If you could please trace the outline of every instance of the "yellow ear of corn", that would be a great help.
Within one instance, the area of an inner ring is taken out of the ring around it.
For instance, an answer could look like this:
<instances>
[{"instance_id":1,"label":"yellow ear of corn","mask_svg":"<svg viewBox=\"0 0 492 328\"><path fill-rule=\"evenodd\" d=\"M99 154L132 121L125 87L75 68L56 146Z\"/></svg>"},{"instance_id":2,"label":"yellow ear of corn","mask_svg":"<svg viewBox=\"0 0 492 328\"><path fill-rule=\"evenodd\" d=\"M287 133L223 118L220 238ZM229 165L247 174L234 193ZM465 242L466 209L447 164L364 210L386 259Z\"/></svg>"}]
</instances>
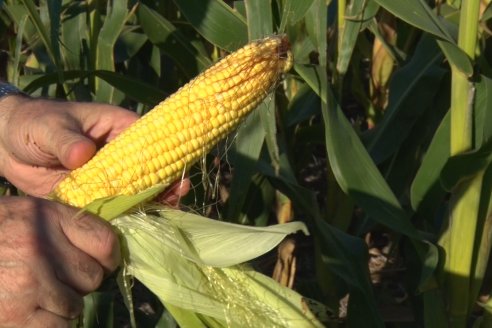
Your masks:
<instances>
[{"instance_id":1,"label":"yellow ear of corn","mask_svg":"<svg viewBox=\"0 0 492 328\"><path fill-rule=\"evenodd\" d=\"M54 190L55 198L77 207L83 207L95 199L117 195L131 195L144 190L158 183L169 184L180 178L183 172L210 150L217 142L233 130L245 115L257 106L271 90L279 79L281 74L289 70L292 64L292 59L287 38L279 36L273 36L249 44L224 58L159 104L117 137L106 145L84 166L71 172Z\"/></svg>"}]
</instances>

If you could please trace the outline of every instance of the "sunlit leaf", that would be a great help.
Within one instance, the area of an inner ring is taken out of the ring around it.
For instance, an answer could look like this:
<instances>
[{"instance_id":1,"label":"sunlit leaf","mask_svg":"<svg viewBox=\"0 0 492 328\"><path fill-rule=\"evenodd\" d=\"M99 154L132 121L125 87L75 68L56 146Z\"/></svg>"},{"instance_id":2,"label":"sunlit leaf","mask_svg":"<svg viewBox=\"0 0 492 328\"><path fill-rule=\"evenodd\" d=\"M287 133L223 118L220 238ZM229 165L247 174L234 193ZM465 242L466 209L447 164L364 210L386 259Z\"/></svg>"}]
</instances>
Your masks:
<instances>
[{"instance_id":1,"label":"sunlit leaf","mask_svg":"<svg viewBox=\"0 0 492 328\"><path fill-rule=\"evenodd\" d=\"M107 14L102 27L99 32L97 45L95 70L102 70L115 71L115 66L113 52L116 41L122 30L128 14L127 5L127 1L125 0L107 2ZM101 102L112 103L115 99L114 88L106 82L96 78L96 100Z\"/></svg>"},{"instance_id":2,"label":"sunlit leaf","mask_svg":"<svg viewBox=\"0 0 492 328\"><path fill-rule=\"evenodd\" d=\"M283 9L282 18L280 26L280 31L284 30L286 24L288 23L292 25L296 24L298 21L302 19L314 1L312 0L299 1L295 0L288 0L283 2Z\"/></svg>"},{"instance_id":3,"label":"sunlit leaf","mask_svg":"<svg viewBox=\"0 0 492 328\"><path fill-rule=\"evenodd\" d=\"M204 69L211 65L211 61L207 57L202 55L193 45L190 40L184 35L170 22L153 10L142 3L138 7L137 14L140 24L151 42L158 46L161 50L172 58L187 75L188 78L192 78Z\"/></svg>"},{"instance_id":4,"label":"sunlit leaf","mask_svg":"<svg viewBox=\"0 0 492 328\"><path fill-rule=\"evenodd\" d=\"M409 1L401 0L374 0L387 10L408 23L434 35L442 39L450 42L454 42L453 38L443 23L439 19L426 2L422 0Z\"/></svg>"},{"instance_id":5,"label":"sunlit leaf","mask_svg":"<svg viewBox=\"0 0 492 328\"><path fill-rule=\"evenodd\" d=\"M232 51L247 43L248 39L247 26L242 17L231 9L225 2L217 0L174 0L179 9L187 19L196 29L202 36L213 44L228 51Z\"/></svg>"},{"instance_id":6,"label":"sunlit leaf","mask_svg":"<svg viewBox=\"0 0 492 328\"><path fill-rule=\"evenodd\" d=\"M273 21L270 1L258 0L253 0L245 3L247 15L248 31L250 40L260 39L261 38L273 34ZM275 96L273 95L267 98L257 109L260 116L261 123L265 131L265 139L272 163L272 165L278 169L279 165L279 152L277 138L276 111L275 106Z\"/></svg>"},{"instance_id":7,"label":"sunlit leaf","mask_svg":"<svg viewBox=\"0 0 492 328\"><path fill-rule=\"evenodd\" d=\"M374 0L391 13L412 25L437 37L437 39L441 48L452 65L456 67L468 76L472 76L473 70L471 61L467 56L456 44L455 38L451 34L447 27L431 9L424 0L407 1L403 0Z\"/></svg>"}]
</instances>

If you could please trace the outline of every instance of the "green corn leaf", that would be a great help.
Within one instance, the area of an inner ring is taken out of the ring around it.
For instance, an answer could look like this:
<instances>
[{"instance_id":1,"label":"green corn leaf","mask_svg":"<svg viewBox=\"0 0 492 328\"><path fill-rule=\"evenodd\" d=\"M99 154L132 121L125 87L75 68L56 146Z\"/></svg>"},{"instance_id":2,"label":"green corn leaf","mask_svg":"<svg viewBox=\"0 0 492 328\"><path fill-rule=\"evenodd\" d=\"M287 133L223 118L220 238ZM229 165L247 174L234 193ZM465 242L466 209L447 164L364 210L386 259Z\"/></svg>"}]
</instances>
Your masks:
<instances>
[{"instance_id":1,"label":"green corn leaf","mask_svg":"<svg viewBox=\"0 0 492 328\"><path fill-rule=\"evenodd\" d=\"M444 188L448 191L450 191L461 182L468 179L489 166L492 161L492 143L489 143L480 150L464 154L461 154L451 157L443 168L441 175L441 182Z\"/></svg>"},{"instance_id":2,"label":"green corn leaf","mask_svg":"<svg viewBox=\"0 0 492 328\"><path fill-rule=\"evenodd\" d=\"M273 33L273 22L271 6L271 2L262 0L254 0L245 3L247 18L249 39L253 40L262 38ZM272 163L272 164L278 171L279 167L279 157L280 157L277 140L277 135L275 107L275 96L273 95L263 101L257 109L259 113L262 125L265 131L265 139Z\"/></svg>"},{"instance_id":3,"label":"green corn leaf","mask_svg":"<svg viewBox=\"0 0 492 328\"><path fill-rule=\"evenodd\" d=\"M234 151L231 155L235 170L242 173L235 176L231 183L230 196L227 202L225 216L229 218L234 218L238 219L246 197L248 187L251 183L251 179L255 172L257 164L265 138L266 132L262 127L259 114L256 110L252 115L249 115L239 129L234 144Z\"/></svg>"},{"instance_id":4,"label":"green corn leaf","mask_svg":"<svg viewBox=\"0 0 492 328\"><path fill-rule=\"evenodd\" d=\"M415 210L426 204L432 204L439 203L437 200L443 196L444 190L440 181L440 174L445 165L450 153L449 135L450 123L450 117L449 112L443 119L439 127L434 135L433 139L424 157L421 165L411 185L411 200L412 208Z\"/></svg>"},{"instance_id":5,"label":"green corn leaf","mask_svg":"<svg viewBox=\"0 0 492 328\"><path fill-rule=\"evenodd\" d=\"M334 100L327 86L326 74L317 67L295 65L296 70L321 98L325 102L329 101L330 107L323 115L326 128L326 141L331 165L338 182L344 191L353 197L363 208L367 205L366 211L371 212L374 219L387 226L406 235L420 239L419 234L408 219L408 215L404 212L394 194L386 183L358 137Z\"/></svg>"},{"instance_id":6,"label":"green corn leaf","mask_svg":"<svg viewBox=\"0 0 492 328\"><path fill-rule=\"evenodd\" d=\"M110 328L114 326L114 294L106 292L94 292L84 297L83 325L80 327L89 328L95 327L104 328Z\"/></svg>"},{"instance_id":7,"label":"green corn leaf","mask_svg":"<svg viewBox=\"0 0 492 328\"><path fill-rule=\"evenodd\" d=\"M336 67L339 74L344 75L347 71L357 39L365 23L370 19L375 16L379 9L379 5L375 1L357 0L352 0L346 9L345 16L346 16L345 23L341 32L339 44L338 55Z\"/></svg>"},{"instance_id":8,"label":"green corn leaf","mask_svg":"<svg viewBox=\"0 0 492 328\"><path fill-rule=\"evenodd\" d=\"M253 0L245 3L245 7L247 15L247 20L249 40L259 39L266 36L273 34L273 22L271 6L271 1L259 0Z\"/></svg>"},{"instance_id":9,"label":"green corn leaf","mask_svg":"<svg viewBox=\"0 0 492 328\"><path fill-rule=\"evenodd\" d=\"M288 127L292 127L313 117L320 114L320 102L319 98L309 86L305 84L301 84L293 99L290 101L287 113L285 119L285 125Z\"/></svg>"},{"instance_id":10,"label":"green corn leaf","mask_svg":"<svg viewBox=\"0 0 492 328\"><path fill-rule=\"evenodd\" d=\"M456 44L455 40L446 26L440 19L431 9L424 0L407 1L405 0L374 0L391 13L410 24L437 37L438 42L450 63L468 76L473 75L473 67L470 59Z\"/></svg>"},{"instance_id":11,"label":"green corn leaf","mask_svg":"<svg viewBox=\"0 0 492 328\"><path fill-rule=\"evenodd\" d=\"M82 43L87 40L87 36L85 34L87 27L86 23L87 17L85 8L78 2L71 2L66 10L67 18L63 20L61 27L60 41L61 45L60 50L64 65L64 70L75 70L83 68L85 67L81 67L82 58L84 58L84 54L82 51Z\"/></svg>"},{"instance_id":12,"label":"green corn leaf","mask_svg":"<svg viewBox=\"0 0 492 328\"><path fill-rule=\"evenodd\" d=\"M282 171L281 169L280 174L277 174L269 163L265 163L265 161L260 161L258 166L261 173L268 177L273 186L291 199L297 208L302 209L302 212L306 214L308 220L313 221L321 217L320 210L314 192L299 185L296 181L294 177L288 175L289 172Z\"/></svg>"},{"instance_id":13,"label":"green corn leaf","mask_svg":"<svg viewBox=\"0 0 492 328\"><path fill-rule=\"evenodd\" d=\"M410 1L400 0L374 0L387 10L408 23L431 34L449 42L454 42L454 40L447 28L439 19L425 1L421 0Z\"/></svg>"},{"instance_id":14,"label":"green corn leaf","mask_svg":"<svg viewBox=\"0 0 492 328\"><path fill-rule=\"evenodd\" d=\"M115 44L118 37L121 33L128 14L127 6L128 4L126 0L121 0L119 1L107 2L107 14L102 27L99 32L96 53L96 58L95 69L113 71L115 70L115 66L113 53ZM95 92L97 101L108 103L112 103L115 102L115 89L108 83L100 79L96 79L96 88Z\"/></svg>"},{"instance_id":15,"label":"green corn leaf","mask_svg":"<svg viewBox=\"0 0 492 328\"><path fill-rule=\"evenodd\" d=\"M55 65L58 61L57 60L56 52L53 48L53 44L51 41L50 34L48 30L42 21L36 6L32 0L22 0L22 2L29 13L29 17L31 21L35 27L45 47L50 58Z\"/></svg>"},{"instance_id":16,"label":"green corn leaf","mask_svg":"<svg viewBox=\"0 0 492 328\"><path fill-rule=\"evenodd\" d=\"M327 102L327 93L322 91L321 86L320 74L324 74L318 67L310 65L302 65L294 64L295 71L299 73L299 74L315 93L320 97L323 102Z\"/></svg>"},{"instance_id":17,"label":"green corn leaf","mask_svg":"<svg viewBox=\"0 0 492 328\"><path fill-rule=\"evenodd\" d=\"M82 79L89 77L96 76L102 79L125 94L129 98L150 106L157 104L168 96L168 94L153 86L134 78L110 71L101 70L93 72L89 71L74 70L72 71L65 71L63 75L63 82ZM27 84L23 90L27 93L33 93L37 90L59 82L57 73L48 73L37 76L33 75L34 79Z\"/></svg>"},{"instance_id":18,"label":"green corn leaf","mask_svg":"<svg viewBox=\"0 0 492 328\"><path fill-rule=\"evenodd\" d=\"M305 20L306 28L308 32L308 36L312 42L318 53L319 57L319 61L322 65L326 65L327 55L326 25L327 19L327 4L325 1L315 0L306 13Z\"/></svg>"},{"instance_id":19,"label":"green corn leaf","mask_svg":"<svg viewBox=\"0 0 492 328\"><path fill-rule=\"evenodd\" d=\"M366 245L361 239L347 234L333 227L321 220L317 220L317 230L322 242L320 246L321 250L321 261L332 270L349 285L353 310L349 310L349 319L350 326L357 327L362 326L379 327L383 327L382 319L375 306L375 299L373 294L367 266L368 258Z\"/></svg>"},{"instance_id":20,"label":"green corn leaf","mask_svg":"<svg viewBox=\"0 0 492 328\"><path fill-rule=\"evenodd\" d=\"M283 7L282 11L283 11L279 30L283 32L287 24L293 25L300 21L305 15L308 10L314 1L312 0L299 1L297 0L288 0L284 2Z\"/></svg>"},{"instance_id":21,"label":"green corn leaf","mask_svg":"<svg viewBox=\"0 0 492 328\"><path fill-rule=\"evenodd\" d=\"M450 64L455 67L469 77L473 75L473 66L471 61L469 57L465 54L466 53L454 44L446 41L438 40L438 44L445 55Z\"/></svg>"},{"instance_id":22,"label":"green corn leaf","mask_svg":"<svg viewBox=\"0 0 492 328\"><path fill-rule=\"evenodd\" d=\"M59 77L58 73L44 73L42 74L32 75L27 79L26 84L23 88L23 91L30 94L34 93L36 90L50 86L59 82L58 76ZM88 72L80 70L75 70L71 71L65 71L63 75L63 82L64 82L76 79L82 79L91 75Z\"/></svg>"},{"instance_id":23,"label":"green corn leaf","mask_svg":"<svg viewBox=\"0 0 492 328\"><path fill-rule=\"evenodd\" d=\"M475 98L473 110L475 114L474 116L475 120L475 149L480 149L485 143L491 142L492 138L492 79L481 74L479 81L475 85L476 89L475 94Z\"/></svg>"},{"instance_id":24,"label":"green corn leaf","mask_svg":"<svg viewBox=\"0 0 492 328\"><path fill-rule=\"evenodd\" d=\"M50 28L49 30L50 34L51 50L52 48L54 58L59 70L62 70L61 63L61 57L59 37L60 32L61 2L59 1L47 1L48 12L49 16Z\"/></svg>"},{"instance_id":25,"label":"green corn leaf","mask_svg":"<svg viewBox=\"0 0 492 328\"><path fill-rule=\"evenodd\" d=\"M165 53L173 59L186 74L188 78L192 78L200 72L211 65L211 60L196 48L188 37L187 37L170 22L158 13L142 3L138 6L137 16L142 28L151 42L157 46Z\"/></svg>"},{"instance_id":26,"label":"green corn leaf","mask_svg":"<svg viewBox=\"0 0 492 328\"><path fill-rule=\"evenodd\" d=\"M125 75L110 71L98 70L93 73L113 87L124 93L129 98L149 106L153 106L165 99L168 95L167 93L156 87L140 80Z\"/></svg>"},{"instance_id":27,"label":"green corn leaf","mask_svg":"<svg viewBox=\"0 0 492 328\"><path fill-rule=\"evenodd\" d=\"M174 0L179 9L191 24L202 36L213 44L223 49L230 51L235 50L248 42L248 37L247 26L243 17L228 6L225 2L217 0Z\"/></svg>"},{"instance_id":28,"label":"green corn leaf","mask_svg":"<svg viewBox=\"0 0 492 328\"><path fill-rule=\"evenodd\" d=\"M478 296L485 278L487 280L486 274L489 264L489 259L491 251L491 241L489 237L492 232L492 165L489 165L485 170L483 177L482 188L480 195L480 199L478 215L477 235L475 241L474 269L472 273L474 278L471 283L471 291L472 299L476 299Z\"/></svg>"},{"instance_id":29,"label":"green corn leaf","mask_svg":"<svg viewBox=\"0 0 492 328\"><path fill-rule=\"evenodd\" d=\"M368 149L374 161L378 164L385 160L395 151L396 151L408 135L416 121L423 113L427 109L432 110L427 107L435 96L439 90L438 86L442 81L446 71L440 68L439 65L443 58L441 53L435 42L432 38L424 36L419 43L415 52L408 64L396 71L390 83L390 88L389 103L382 120L378 125L375 132L368 146Z\"/></svg>"}]
</instances>

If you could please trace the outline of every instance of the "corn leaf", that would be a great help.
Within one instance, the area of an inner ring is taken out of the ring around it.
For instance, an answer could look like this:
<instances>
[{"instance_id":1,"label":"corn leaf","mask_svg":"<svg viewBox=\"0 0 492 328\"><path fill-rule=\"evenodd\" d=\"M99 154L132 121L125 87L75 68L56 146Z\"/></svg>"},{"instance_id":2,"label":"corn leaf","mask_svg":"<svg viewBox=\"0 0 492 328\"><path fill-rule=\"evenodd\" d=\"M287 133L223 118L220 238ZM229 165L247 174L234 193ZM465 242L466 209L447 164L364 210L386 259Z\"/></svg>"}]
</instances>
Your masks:
<instances>
[{"instance_id":1,"label":"corn leaf","mask_svg":"<svg viewBox=\"0 0 492 328\"><path fill-rule=\"evenodd\" d=\"M113 294L106 292L94 292L84 297L84 301L83 324L81 327L87 328L96 327L105 328L109 328L114 326L114 309L113 307L114 303Z\"/></svg>"},{"instance_id":2,"label":"corn leaf","mask_svg":"<svg viewBox=\"0 0 492 328\"><path fill-rule=\"evenodd\" d=\"M100 78L110 85L123 92L129 98L140 102L149 106L154 106L168 96L168 94L155 86L137 79L114 72L105 70L98 70L93 73L94 75Z\"/></svg>"},{"instance_id":3,"label":"corn leaf","mask_svg":"<svg viewBox=\"0 0 492 328\"><path fill-rule=\"evenodd\" d=\"M271 1L257 0L245 2L245 7L247 15L249 41L264 37L273 33L273 26L271 5Z\"/></svg>"},{"instance_id":4,"label":"corn leaf","mask_svg":"<svg viewBox=\"0 0 492 328\"><path fill-rule=\"evenodd\" d=\"M258 112L255 112L249 115L239 129L234 144L233 163L236 170L242 173L235 176L231 184L230 198L228 199L226 209L226 217L231 218L239 218L246 196L246 192L250 185L251 179L255 171L256 167L265 138L266 133L261 124Z\"/></svg>"},{"instance_id":5,"label":"corn leaf","mask_svg":"<svg viewBox=\"0 0 492 328\"><path fill-rule=\"evenodd\" d=\"M63 82L73 80L82 79L95 76L105 81L110 85L121 91L129 98L150 106L156 104L169 95L157 87L156 87L146 82L142 82L141 80L111 71L101 70L94 71L76 70L70 70L63 73ZM31 94L37 90L59 82L59 75L56 73L43 73L45 74L34 75L30 75L32 80L23 88L24 91Z\"/></svg>"},{"instance_id":6,"label":"corn leaf","mask_svg":"<svg viewBox=\"0 0 492 328\"><path fill-rule=\"evenodd\" d=\"M52 47L53 43L52 43L50 38L50 34L48 30L44 25L41 19L39 12L36 7L35 3L31 0L23 0L22 2L29 13L29 17L31 21L35 27L42 41L46 48L48 54L50 58L53 63L57 63L57 59L56 52Z\"/></svg>"},{"instance_id":7,"label":"corn leaf","mask_svg":"<svg viewBox=\"0 0 492 328\"><path fill-rule=\"evenodd\" d=\"M271 6L271 2L262 0L247 1L245 4L247 15L249 40L259 39L273 33L273 20ZM275 96L271 95L260 104L257 110L260 114L261 122L265 131L265 139L272 163L272 164L278 171L279 165L279 151L277 139L277 134L275 108Z\"/></svg>"},{"instance_id":8,"label":"corn leaf","mask_svg":"<svg viewBox=\"0 0 492 328\"><path fill-rule=\"evenodd\" d=\"M440 85L446 72L445 70L440 68L439 64L444 59L434 40L428 36L424 36L418 45L415 54L407 64L399 70L395 72L394 76L390 83L390 88L389 103L382 120L379 124L368 146L369 151L373 160L378 164L384 161L398 149L411 131L418 118L427 110L426 104L429 106L439 90L436 86Z\"/></svg>"},{"instance_id":9,"label":"corn leaf","mask_svg":"<svg viewBox=\"0 0 492 328\"><path fill-rule=\"evenodd\" d=\"M114 1L107 3L107 16L101 29L98 36L98 44L96 54L96 69L114 71L115 67L113 52L115 43L123 28L128 14L127 5L127 1ZM96 100L102 102L107 102L111 103L115 101L115 90L110 84L100 79L96 79Z\"/></svg>"},{"instance_id":10,"label":"corn leaf","mask_svg":"<svg viewBox=\"0 0 492 328\"><path fill-rule=\"evenodd\" d=\"M346 18L345 23L340 32L340 37L337 62L337 70L339 74L344 75L346 74L359 34L364 27L363 24L368 21L373 17L374 17L379 9L379 5L373 1L355 0L350 2L346 9Z\"/></svg>"},{"instance_id":11,"label":"corn leaf","mask_svg":"<svg viewBox=\"0 0 492 328\"><path fill-rule=\"evenodd\" d=\"M408 23L417 27L442 39L450 42L454 41L447 28L440 20L425 1L421 0L412 1L398 0L374 0L387 10Z\"/></svg>"},{"instance_id":12,"label":"corn leaf","mask_svg":"<svg viewBox=\"0 0 492 328\"><path fill-rule=\"evenodd\" d=\"M248 39L247 27L243 17L228 6L225 2L216 0L173 0L190 23L202 36L213 44L228 51L232 51L247 43Z\"/></svg>"},{"instance_id":13,"label":"corn leaf","mask_svg":"<svg viewBox=\"0 0 492 328\"><path fill-rule=\"evenodd\" d=\"M329 104L329 109L323 112L323 116L326 129L326 136L327 150L330 160L330 165L341 188L355 199L358 204L366 210L374 219L387 226L410 237L422 239L418 232L408 219L408 215L401 206L362 144L359 138L345 117L327 85L326 76L320 69L315 67L311 68L299 65L295 65L297 71L321 98L325 102ZM351 163L359 163L360 166L355 166ZM352 150L347 153L347 149Z\"/></svg>"},{"instance_id":14,"label":"corn leaf","mask_svg":"<svg viewBox=\"0 0 492 328\"><path fill-rule=\"evenodd\" d=\"M313 3L313 0L306 0L302 1L294 0L288 0L284 2L283 11L280 27L280 31L283 31L288 21L289 25L295 24L302 19L310 7Z\"/></svg>"},{"instance_id":15,"label":"corn leaf","mask_svg":"<svg viewBox=\"0 0 492 328\"><path fill-rule=\"evenodd\" d=\"M480 74L480 81L475 84L476 86L475 98L473 111L476 113L475 118L475 147L478 148L492 140L492 79Z\"/></svg>"},{"instance_id":16,"label":"corn leaf","mask_svg":"<svg viewBox=\"0 0 492 328\"><path fill-rule=\"evenodd\" d=\"M86 8L78 2L73 2L68 5L66 11L68 17L63 20L61 28L60 39L61 46L60 48L63 60L64 67L64 71L69 70L80 69L83 55L82 50L82 45L84 41L87 41L86 28L86 23L87 19Z\"/></svg>"},{"instance_id":17,"label":"corn leaf","mask_svg":"<svg viewBox=\"0 0 492 328\"><path fill-rule=\"evenodd\" d=\"M491 233L492 225L492 165L489 165L484 171L481 194L480 192L480 202L479 204L477 232L475 242L474 269L472 273L474 278L471 282L471 294L473 299L476 299L479 293L483 283L488 278L486 274L489 263L489 258L491 250L491 241L489 237Z\"/></svg>"},{"instance_id":18,"label":"corn leaf","mask_svg":"<svg viewBox=\"0 0 492 328\"><path fill-rule=\"evenodd\" d=\"M411 1L399 0L374 0L387 10L404 21L437 37L439 45L451 64L460 70L469 77L473 72L473 67L471 61L465 53L457 45L451 33L447 27L431 9L424 0Z\"/></svg>"},{"instance_id":19,"label":"corn leaf","mask_svg":"<svg viewBox=\"0 0 492 328\"><path fill-rule=\"evenodd\" d=\"M140 3L138 8L137 15L142 28L152 43L159 47L159 49L175 60L178 65L189 78L193 77L203 70L211 65L211 61L195 47L193 45L190 39L174 26L171 22L167 20L157 12L148 7L144 4Z\"/></svg>"},{"instance_id":20,"label":"corn leaf","mask_svg":"<svg viewBox=\"0 0 492 328\"><path fill-rule=\"evenodd\" d=\"M411 202L413 210L417 210L422 206L426 207L438 203L437 199L444 197L444 191L440 179L440 175L449 157L450 147L449 143L450 123L450 116L448 113L443 119L440 125L435 133L432 141L424 157L421 165L412 183L410 193Z\"/></svg>"}]
</instances>

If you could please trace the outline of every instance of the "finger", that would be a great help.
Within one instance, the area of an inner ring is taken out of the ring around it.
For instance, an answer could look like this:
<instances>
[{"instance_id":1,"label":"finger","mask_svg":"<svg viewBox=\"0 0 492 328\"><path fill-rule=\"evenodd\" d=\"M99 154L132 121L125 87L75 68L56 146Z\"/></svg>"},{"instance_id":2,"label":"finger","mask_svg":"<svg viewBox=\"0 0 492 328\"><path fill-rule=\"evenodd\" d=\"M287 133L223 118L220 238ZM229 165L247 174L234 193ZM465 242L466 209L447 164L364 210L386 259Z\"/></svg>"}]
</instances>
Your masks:
<instances>
[{"instance_id":1,"label":"finger","mask_svg":"<svg viewBox=\"0 0 492 328\"><path fill-rule=\"evenodd\" d=\"M40 288L38 294L38 303L39 307L56 315L68 319L74 319L78 317L82 311L83 307L83 298L77 292L60 282L52 279L50 282Z\"/></svg>"},{"instance_id":2,"label":"finger","mask_svg":"<svg viewBox=\"0 0 492 328\"><path fill-rule=\"evenodd\" d=\"M167 189L157 197L156 201L162 203L172 206L177 206L181 198L187 194L190 190L191 182L188 177L176 182Z\"/></svg>"},{"instance_id":3,"label":"finger","mask_svg":"<svg viewBox=\"0 0 492 328\"><path fill-rule=\"evenodd\" d=\"M52 140L44 145L47 152L54 154L61 164L63 166L68 169L74 169L79 167L86 163L96 152L97 149L95 143L91 140L85 137L81 132L77 132L68 129L60 130L52 135Z\"/></svg>"},{"instance_id":4,"label":"finger","mask_svg":"<svg viewBox=\"0 0 492 328\"><path fill-rule=\"evenodd\" d=\"M53 328L70 328L70 322L65 318L59 316L55 314L40 308L41 309L37 309L29 319L25 326L27 328L44 328L48 327Z\"/></svg>"},{"instance_id":5,"label":"finger","mask_svg":"<svg viewBox=\"0 0 492 328\"><path fill-rule=\"evenodd\" d=\"M65 110L66 104L61 102L41 100L25 102L18 111L13 111L9 118L6 135L6 146L15 157L26 164L41 166L56 166L61 164L71 169L81 165L95 153L96 147L93 141L85 136L80 122Z\"/></svg>"},{"instance_id":6,"label":"finger","mask_svg":"<svg viewBox=\"0 0 492 328\"><path fill-rule=\"evenodd\" d=\"M100 264L90 256L71 245L68 245L63 248L63 253L54 260L54 269L59 280L65 284L73 288L80 293L84 295L97 289L100 285L104 277L104 270Z\"/></svg>"},{"instance_id":7,"label":"finger","mask_svg":"<svg viewBox=\"0 0 492 328\"><path fill-rule=\"evenodd\" d=\"M80 123L85 134L92 139L97 141L102 144L113 139L117 135L127 128L138 119L138 115L134 112L113 105L93 103L89 104L85 103L71 103L70 110Z\"/></svg>"},{"instance_id":8,"label":"finger","mask_svg":"<svg viewBox=\"0 0 492 328\"><path fill-rule=\"evenodd\" d=\"M82 214L71 219L59 221L62 229L66 236L73 245L94 259L106 270L110 272L115 270L118 266L120 262L120 248L118 238L109 223L102 220L89 214Z\"/></svg>"}]
</instances>

